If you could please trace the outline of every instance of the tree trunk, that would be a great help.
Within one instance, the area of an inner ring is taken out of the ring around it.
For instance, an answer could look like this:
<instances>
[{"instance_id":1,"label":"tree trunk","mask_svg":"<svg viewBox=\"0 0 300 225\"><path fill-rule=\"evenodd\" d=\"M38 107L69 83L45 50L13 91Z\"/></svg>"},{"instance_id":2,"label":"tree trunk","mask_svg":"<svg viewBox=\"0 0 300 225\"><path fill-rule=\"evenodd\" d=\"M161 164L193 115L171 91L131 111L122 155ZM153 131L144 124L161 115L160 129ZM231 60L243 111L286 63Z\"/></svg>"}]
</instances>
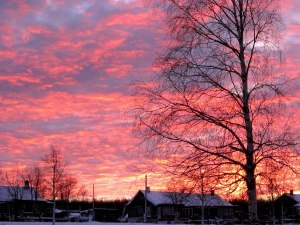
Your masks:
<instances>
[{"instance_id":1,"label":"tree trunk","mask_svg":"<svg viewBox=\"0 0 300 225\"><path fill-rule=\"evenodd\" d=\"M246 170L246 179L247 187L248 203L248 207L249 219L251 223L256 222L257 222L258 218L257 211L257 205L256 181L254 172L254 168L253 168Z\"/></svg>"},{"instance_id":2,"label":"tree trunk","mask_svg":"<svg viewBox=\"0 0 300 225\"><path fill-rule=\"evenodd\" d=\"M256 187L255 168L256 166L254 160L254 147L253 130L251 117L250 112L249 100L248 79L248 74L245 59L245 54L243 45L244 41L244 35L241 31L240 38L240 62L242 79L243 97L243 114L245 125L245 129L247 142L246 159L246 166L245 164L247 189L248 201L249 201L248 206L249 218L250 222L254 222L258 220L257 211Z\"/></svg>"},{"instance_id":3,"label":"tree trunk","mask_svg":"<svg viewBox=\"0 0 300 225\"><path fill-rule=\"evenodd\" d=\"M54 198L53 202L53 206L52 217L52 225L55 225L55 211L56 205L56 201Z\"/></svg>"}]
</instances>

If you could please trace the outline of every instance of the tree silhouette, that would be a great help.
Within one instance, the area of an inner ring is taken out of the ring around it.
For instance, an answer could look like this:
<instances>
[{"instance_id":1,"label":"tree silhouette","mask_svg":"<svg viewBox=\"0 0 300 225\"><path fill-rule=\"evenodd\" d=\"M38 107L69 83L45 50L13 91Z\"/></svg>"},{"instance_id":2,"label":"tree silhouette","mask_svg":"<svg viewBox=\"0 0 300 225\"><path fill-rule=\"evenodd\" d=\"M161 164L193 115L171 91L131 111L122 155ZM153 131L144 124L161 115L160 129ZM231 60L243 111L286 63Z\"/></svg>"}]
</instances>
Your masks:
<instances>
[{"instance_id":1,"label":"tree silhouette","mask_svg":"<svg viewBox=\"0 0 300 225\"><path fill-rule=\"evenodd\" d=\"M60 190L59 188L59 184L62 180L65 174L65 168L66 164L63 157L61 152L57 147L51 146L49 152L45 154L42 158L45 173L46 177L45 179L48 186L49 191L51 194L51 196L53 203L52 224L54 225L55 223L56 197L57 199Z\"/></svg>"},{"instance_id":2,"label":"tree silhouette","mask_svg":"<svg viewBox=\"0 0 300 225\"><path fill-rule=\"evenodd\" d=\"M35 164L31 166L27 166L24 170L24 172L22 176L23 178L23 180L28 180L31 188L32 193L32 199L37 200L39 196L44 197L45 197L46 192L45 177L44 173L40 165L37 165Z\"/></svg>"},{"instance_id":3,"label":"tree silhouette","mask_svg":"<svg viewBox=\"0 0 300 225\"><path fill-rule=\"evenodd\" d=\"M296 144L291 128L284 121L284 108L281 98L284 94L284 86L287 81L286 77L278 75L277 71L280 64L279 43L282 20L278 10L278 1L270 0L164 0L158 1L152 0L166 12L166 22L168 31L173 41L157 60L155 64L159 72L151 83L137 85L134 113L137 133L144 139L141 145L148 156L166 164L169 171L186 174L205 166L214 167L219 176L219 182L231 184L236 187L243 181L247 189L249 216L250 221L257 221L257 174L266 166L268 161L291 167L290 160L295 154L292 149Z\"/></svg>"}]
</instances>

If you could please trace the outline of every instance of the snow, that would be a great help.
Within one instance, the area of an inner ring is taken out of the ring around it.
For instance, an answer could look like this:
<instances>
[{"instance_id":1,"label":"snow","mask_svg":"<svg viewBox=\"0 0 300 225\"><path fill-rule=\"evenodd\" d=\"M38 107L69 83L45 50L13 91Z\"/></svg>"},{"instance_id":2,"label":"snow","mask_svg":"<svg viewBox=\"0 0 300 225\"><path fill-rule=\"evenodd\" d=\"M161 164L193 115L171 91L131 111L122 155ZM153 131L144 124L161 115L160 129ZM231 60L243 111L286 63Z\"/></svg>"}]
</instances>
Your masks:
<instances>
[{"instance_id":1,"label":"snow","mask_svg":"<svg viewBox=\"0 0 300 225\"><path fill-rule=\"evenodd\" d=\"M294 205L296 206L299 207L300 207L300 194L286 194L287 196L293 199L298 203Z\"/></svg>"},{"instance_id":2,"label":"snow","mask_svg":"<svg viewBox=\"0 0 300 225\"><path fill-rule=\"evenodd\" d=\"M164 204L173 204L172 199L169 194L168 192L163 192L153 191L149 191L151 192L147 192L147 197L148 201L149 201L153 204L157 206L157 205ZM141 191L144 195L145 195L145 191Z\"/></svg>"},{"instance_id":3,"label":"snow","mask_svg":"<svg viewBox=\"0 0 300 225\"><path fill-rule=\"evenodd\" d=\"M92 222L57 222L54 224L59 225L85 225L83 224L90 225L101 225L99 224L106 225L143 225L156 225L158 224L142 223L110 223ZM10 222L0 221L0 225L50 225L53 223L51 222ZM294 225L294 223L285 223L285 225ZM175 224L178 225L187 225L185 224Z\"/></svg>"},{"instance_id":4,"label":"snow","mask_svg":"<svg viewBox=\"0 0 300 225\"><path fill-rule=\"evenodd\" d=\"M85 224L90 225L101 225L99 224L106 225L122 225L122 223L110 223L92 222L57 222L54 224L59 225L81 225ZM0 225L50 225L53 223L51 222L10 222L0 221ZM124 223L124 225L141 225L141 223ZM143 225L145 225L144 222Z\"/></svg>"},{"instance_id":5,"label":"snow","mask_svg":"<svg viewBox=\"0 0 300 225\"><path fill-rule=\"evenodd\" d=\"M0 186L0 202L10 201L13 200L14 197L17 199L24 200L30 200L34 199L35 194L35 190L33 188L27 187L23 187L5 186ZM38 194L37 199L39 201L44 201ZM14 196L15 194L17 196Z\"/></svg>"},{"instance_id":6,"label":"snow","mask_svg":"<svg viewBox=\"0 0 300 225\"><path fill-rule=\"evenodd\" d=\"M215 195L206 194L201 197L200 197L201 195L194 194L190 196L190 197L185 205L188 206L197 206L202 205L202 199L200 198L203 198L203 205L206 206L232 206L232 204L231 204L220 197L218 195L214 194Z\"/></svg>"},{"instance_id":7,"label":"snow","mask_svg":"<svg viewBox=\"0 0 300 225\"><path fill-rule=\"evenodd\" d=\"M175 199L179 200L181 198L182 203L186 206L197 206L202 205L202 198L205 206L232 206L232 204L231 204L215 194L214 195L206 194L201 197L201 195L197 194L192 194L188 195L179 193L172 192L168 192L150 191L151 192L147 192L147 199L153 204L157 206L157 205L168 204L174 204L174 199ZM142 191L141 191L145 196L145 192L143 189ZM180 195L187 195L181 197ZM130 203L126 204L129 205Z\"/></svg>"}]
</instances>

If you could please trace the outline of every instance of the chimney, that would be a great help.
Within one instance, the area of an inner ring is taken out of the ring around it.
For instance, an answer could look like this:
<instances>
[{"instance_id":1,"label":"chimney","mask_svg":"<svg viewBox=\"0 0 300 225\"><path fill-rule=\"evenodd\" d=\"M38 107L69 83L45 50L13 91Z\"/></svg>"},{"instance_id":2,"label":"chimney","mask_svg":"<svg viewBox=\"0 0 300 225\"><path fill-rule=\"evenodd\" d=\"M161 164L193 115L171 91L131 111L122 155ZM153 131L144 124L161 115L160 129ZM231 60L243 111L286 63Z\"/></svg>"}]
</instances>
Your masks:
<instances>
[{"instance_id":1,"label":"chimney","mask_svg":"<svg viewBox=\"0 0 300 225\"><path fill-rule=\"evenodd\" d=\"M293 195L293 190L290 190L290 195Z\"/></svg>"},{"instance_id":2,"label":"chimney","mask_svg":"<svg viewBox=\"0 0 300 225\"><path fill-rule=\"evenodd\" d=\"M24 182L24 187L25 189L29 189L29 182L30 181L26 180Z\"/></svg>"},{"instance_id":3,"label":"chimney","mask_svg":"<svg viewBox=\"0 0 300 225\"><path fill-rule=\"evenodd\" d=\"M213 196L215 195L215 191L213 190L211 190L211 194L210 192L211 196Z\"/></svg>"},{"instance_id":4,"label":"chimney","mask_svg":"<svg viewBox=\"0 0 300 225\"><path fill-rule=\"evenodd\" d=\"M150 187L147 186L146 188L146 192L149 193L150 193Z\"/></svg>"}]
</instances>

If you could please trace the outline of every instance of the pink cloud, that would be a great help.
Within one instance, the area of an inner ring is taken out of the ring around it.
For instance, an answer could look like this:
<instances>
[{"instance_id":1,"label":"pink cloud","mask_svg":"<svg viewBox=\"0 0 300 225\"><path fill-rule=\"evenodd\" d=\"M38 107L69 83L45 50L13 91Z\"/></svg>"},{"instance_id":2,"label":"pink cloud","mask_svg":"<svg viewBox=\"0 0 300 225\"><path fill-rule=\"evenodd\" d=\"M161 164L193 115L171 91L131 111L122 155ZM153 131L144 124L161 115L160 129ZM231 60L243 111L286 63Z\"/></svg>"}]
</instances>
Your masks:
<instances>
[{"instance_id":1,"label":"pink cloud","mask_svg":"<svg viewBox=\"0 0 300 225\"><path fill-rule=\"evenodd\" d=\"M13 84L19 86L24 84L25 83L39 83L40 81L40 79L28 76L27 74L23 74L7 75L1 75L0 73L0 82L4 82L5 81Z\"/></svg>"}]
</instances>

